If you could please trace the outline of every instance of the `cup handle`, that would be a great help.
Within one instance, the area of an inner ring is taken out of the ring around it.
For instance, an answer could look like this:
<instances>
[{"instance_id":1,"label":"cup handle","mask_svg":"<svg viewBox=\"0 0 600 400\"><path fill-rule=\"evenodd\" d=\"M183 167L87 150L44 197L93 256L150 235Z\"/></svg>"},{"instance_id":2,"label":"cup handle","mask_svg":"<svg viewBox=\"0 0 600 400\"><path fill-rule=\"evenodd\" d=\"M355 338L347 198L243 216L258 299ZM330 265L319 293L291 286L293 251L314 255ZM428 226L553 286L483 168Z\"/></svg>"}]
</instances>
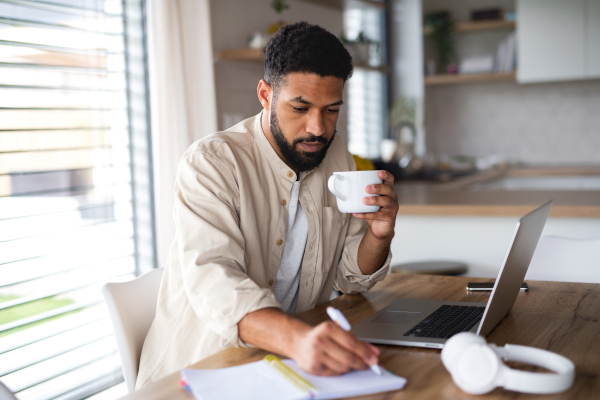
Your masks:
<instances>
[{"instance_id":1,"label":"cup handle","mask_svg":"<svg viewBox=\"0 0 600 400\"><path fill-rule=\"evenodd\" d=\"M347 201L347 197L345 196L336 189L335 185L336 179L344 180L344 176L334 174L329 178L328 183L328 187L329 189L335 196L343 201Z\"/></svg>"}]
</instances>

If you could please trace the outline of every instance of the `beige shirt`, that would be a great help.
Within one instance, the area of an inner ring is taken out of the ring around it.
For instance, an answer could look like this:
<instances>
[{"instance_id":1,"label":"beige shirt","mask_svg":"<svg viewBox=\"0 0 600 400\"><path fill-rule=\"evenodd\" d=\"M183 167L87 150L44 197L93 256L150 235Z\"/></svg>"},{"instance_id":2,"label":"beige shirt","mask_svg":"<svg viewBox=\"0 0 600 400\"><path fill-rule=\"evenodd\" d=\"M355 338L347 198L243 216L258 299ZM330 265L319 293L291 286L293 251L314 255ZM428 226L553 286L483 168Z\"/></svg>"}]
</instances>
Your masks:
<instances>
[{"instance_id":1,"label":"beige shirt","mask_svg":"<svg viewBox=\"0 0 600 400\"><path fill-rule=\"evenodd\" d=\"M143 346L137 383L138 388L229 347L246 345L238 336L238 323L246 314L267 307L281 308L273 293L287 228L287 205L296 175L279 157L262 132L260 114L236 125L227 131L215 133L194 143L181 158L176 179L174 217L177 229L159 291L156 316ZM327 190L327 180L334 171L356 170L354 162L340 138L335 137L322 164L303 176L299 199L308 219L309 231L302 264L296 315L329 300L333 284L346 293L355 293L367 290L387 275L391 253L382 267L372 275L363 275L357 263L357 253L360 242L367 228L367 223L337 210L335 196Z\"/></svg>"}]
</instances>

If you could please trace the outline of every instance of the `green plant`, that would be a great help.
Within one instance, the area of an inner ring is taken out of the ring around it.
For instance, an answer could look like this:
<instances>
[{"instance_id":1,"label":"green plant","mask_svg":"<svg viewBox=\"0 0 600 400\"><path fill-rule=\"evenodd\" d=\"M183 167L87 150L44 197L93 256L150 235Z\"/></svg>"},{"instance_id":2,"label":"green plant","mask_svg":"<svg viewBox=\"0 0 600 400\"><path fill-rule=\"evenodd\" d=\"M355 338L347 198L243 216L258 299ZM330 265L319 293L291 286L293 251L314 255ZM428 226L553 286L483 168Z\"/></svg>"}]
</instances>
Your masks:
<instances>
[{"instance_id":1,"label":"green plant","mask_svg":"<svg viewBox=\"0 0 600 400\"><path fill-rule=\"evenodd\" d=\"M290 8L289 4L287 4L286 0L273 0L271 3L271 8L273 8L277 14L281 14L284 11Z\"/></svg>"},{"instance_id":2,"label":"green plant","mask_svg":"<svg viewBox=\"0 0 600 400\"><path fill-rule=\"evenodd\" d=\"M425 25L431 32L430 37L433 42L436 54L437 70L442 73L446 72L447 67L450 63L455 54L454 39L454 24L448 11L429 12L425 17Z\"/></svg>"},{"instance_id":3,"label":"green plant","mask_svg":"<svg viewBox=\"0 0 600 400\"><path fill-rule=\"evenodd\" d=\"M349 39L343 32L340 36L340 41L345 44L352 56L354 61L360 63L368 63L370 58L370 46L373 46L374 51L378 58L380 56L379 51L380 47L380 43L371 39L367 36L362 29L358 34L355 39ZM376 63L379 64L380 60Z\"/></svg>"},{"instance_id":4,"label":"green plant","mask_svg":"<svg viewBox=\"0 0 600 400\"><path fill-rule=\"evenodd\" d=\"M344 43L349 44L361 43L379 45L379 42L377 42L371 39L366 35L364 31L361 30L354 40L352 40L343 34L339 37L343 44Z\"/></svg>"}]
</instances>

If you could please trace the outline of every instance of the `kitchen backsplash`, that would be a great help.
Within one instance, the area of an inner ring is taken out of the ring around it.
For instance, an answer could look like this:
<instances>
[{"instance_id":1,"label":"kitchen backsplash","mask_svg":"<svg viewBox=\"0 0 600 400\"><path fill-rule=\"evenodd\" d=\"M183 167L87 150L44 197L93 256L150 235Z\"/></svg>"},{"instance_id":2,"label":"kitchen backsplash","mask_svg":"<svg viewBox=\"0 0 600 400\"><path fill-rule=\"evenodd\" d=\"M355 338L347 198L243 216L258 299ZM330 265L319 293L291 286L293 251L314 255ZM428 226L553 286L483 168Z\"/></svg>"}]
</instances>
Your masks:
<instances>
[{"instance_id":1,"label":"kitchen backsplash","mask_svg":"<svg viewBox=\"0 0 600 400\"><path fill-rule=\"evenodd\" d=\"M495 154L504 156L509 160L535 165L577 165L600 164L600 80L536 84L523 84L499 82L428 87L426 91L426 130L427 152L432 154L483 156Z\"/></svg>"}]
</instances>

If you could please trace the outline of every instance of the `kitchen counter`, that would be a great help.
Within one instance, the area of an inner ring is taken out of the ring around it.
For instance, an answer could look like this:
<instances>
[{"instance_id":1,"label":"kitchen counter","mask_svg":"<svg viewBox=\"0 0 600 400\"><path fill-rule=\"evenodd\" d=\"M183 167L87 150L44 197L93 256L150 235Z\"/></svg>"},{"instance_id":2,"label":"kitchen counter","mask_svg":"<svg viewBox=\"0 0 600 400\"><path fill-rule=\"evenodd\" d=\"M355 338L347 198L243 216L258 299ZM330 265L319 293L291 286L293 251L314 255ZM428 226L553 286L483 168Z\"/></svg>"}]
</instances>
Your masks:
<instances>
[{"instance_id":1,"label":"kitchen counter","mask_svg":"<svg viewBox=\"0 0 600 400\"><path fill-rule=\"evenodd\" d=\"M408 216L415 215L474 216L522 216L549 200L555 200L549 217L594 218L600 218L600 190L562 190L551 189L537 190L523 190L493 189L480 189L485 183L509 177L521 178L576 177L600 177L600 167L545 167L543 168L526 168L486 171L445 183L438 183L419 181L400 181L394 184L394 188L398 194L400 206L398 215Z\"/></svg>"}]
</instances>

